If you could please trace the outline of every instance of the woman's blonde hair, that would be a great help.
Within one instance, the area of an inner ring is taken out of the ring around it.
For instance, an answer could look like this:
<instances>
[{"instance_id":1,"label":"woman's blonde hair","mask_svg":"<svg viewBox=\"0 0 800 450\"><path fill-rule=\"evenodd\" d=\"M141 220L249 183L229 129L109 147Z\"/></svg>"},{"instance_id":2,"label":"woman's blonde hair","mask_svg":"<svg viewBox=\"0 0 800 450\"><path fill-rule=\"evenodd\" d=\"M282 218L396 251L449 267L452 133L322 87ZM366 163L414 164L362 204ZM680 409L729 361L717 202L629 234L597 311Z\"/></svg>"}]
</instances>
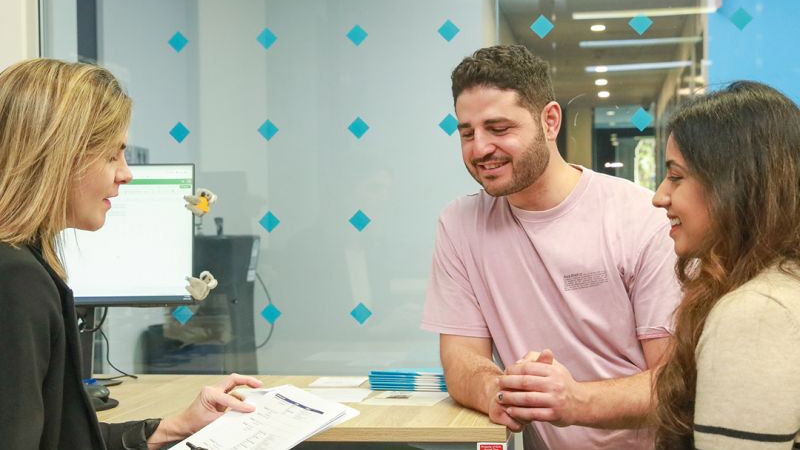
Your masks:
<instances>
[{"instance_id":1,"label":"woman's blonde hair","mask_svg":"<svg viewBox=\"0 0 800 450\"><path fill-rule=\"evenodd\" d=\"M66 278L60 259L60 232L67 227L69 192L92 162L119 152L130 119L132 102L111 73L99 66L46 59L33 59L13 65L0 73L0 241L16 246L32 244L40 246L45 259L59 276Z\"/></svg>"}]
</instances>

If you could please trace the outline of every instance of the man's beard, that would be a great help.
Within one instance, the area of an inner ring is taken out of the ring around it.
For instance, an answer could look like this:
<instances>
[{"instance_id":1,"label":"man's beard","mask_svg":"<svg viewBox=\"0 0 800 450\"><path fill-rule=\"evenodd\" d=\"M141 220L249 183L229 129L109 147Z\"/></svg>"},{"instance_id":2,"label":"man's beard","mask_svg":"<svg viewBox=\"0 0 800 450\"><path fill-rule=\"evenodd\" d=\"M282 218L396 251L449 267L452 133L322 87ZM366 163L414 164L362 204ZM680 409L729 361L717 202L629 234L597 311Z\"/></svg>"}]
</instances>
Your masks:
<instances>
[{"instance_id":1,"label":"man's beard","mask_svg":"<svg viewBox=\"0 0 800 450\"><path fill-rule=\"evenodd\" d=\"M477 164L495 160L492 153L481 159L472 160L472 166L476 168L476 173L468 169L469 172L476 181L483 186L486 192L495 197L505 196L513 194L522 190L533 184L542 174L548 165L550 156L543 135L540 133L528 146L525 151L517 160L513 161L512 167L512 178L509 184L505 186L496 186L492 188L486 186L477 173ZM508 163L512 163L511 159L500 161L508 161Z\"/></svg>"}]
</instances>

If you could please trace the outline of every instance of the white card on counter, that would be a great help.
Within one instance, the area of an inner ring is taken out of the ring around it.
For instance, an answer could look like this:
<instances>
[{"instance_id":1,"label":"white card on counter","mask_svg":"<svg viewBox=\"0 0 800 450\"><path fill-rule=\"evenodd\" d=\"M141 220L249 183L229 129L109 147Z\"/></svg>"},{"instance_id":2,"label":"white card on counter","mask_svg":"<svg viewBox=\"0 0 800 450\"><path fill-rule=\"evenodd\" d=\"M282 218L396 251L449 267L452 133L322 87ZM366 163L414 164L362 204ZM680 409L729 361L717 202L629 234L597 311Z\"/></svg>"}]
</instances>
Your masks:
<instances>
[{"instance_id":1,"label":"white card on counter","mask_svg":"<svg viewBox=\"0 0 800 450\"><path fill-rule=\"evenodd\" d=\"M309 387L334 387L338 388L355 387L359 387L367 380L367 376L352 376L350 377L319 377L313 382L309 384Z\"/></svg>"},{"instance_id":2,"label":"white card on counter","mask_svg":"<svg viewBox=\"0 0 800 450\"><path fill-rule=\"evenodd\" d=\"M365 405L411 406L432 406L449 396L448 392L430 392L408 391L385 391L361 403Z\"/></svg>"},{"instance_id":3,"label":"white card on counter","mask_svg":"<svg viewBox=\"0 0 800 450\"><path fill-rule=\"evenodd\" d=\"M322 398L332 401L342 403L358 403L363 401L373 391L363 388L307 388L306 391L310 392Z\"/></svg>"}]
</instances>

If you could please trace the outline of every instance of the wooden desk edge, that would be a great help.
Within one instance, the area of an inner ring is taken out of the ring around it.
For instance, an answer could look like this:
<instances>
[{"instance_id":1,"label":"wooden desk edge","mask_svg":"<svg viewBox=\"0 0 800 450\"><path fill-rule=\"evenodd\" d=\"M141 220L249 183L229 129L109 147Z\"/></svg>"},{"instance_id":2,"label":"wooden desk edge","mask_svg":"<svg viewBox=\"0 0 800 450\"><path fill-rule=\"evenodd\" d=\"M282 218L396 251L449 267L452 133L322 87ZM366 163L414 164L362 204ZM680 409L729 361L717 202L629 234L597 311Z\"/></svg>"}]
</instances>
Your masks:
<instances>
[{"instance_id":1,"label":"wooden desk edge","mask_svg":"<svg viewBox=\"0 0 800 450\"><path fill-rule=\"evenodd\" d=\"M507 442L512 433L506 428L499 429L494 427L482 429L473 429L466 431L462 429L456 430L452 428L428 427L380 428L356 428L334 427L307 440L309 441L322 442L445 442L456 443L479 442Z\"/></svg>"},{"instance_id":2,"label":"wooden desk edge","mask_svg":"<svg viewBox=\"0 0 800 450\"><path fill-rule=\"evenodd\" d=\"M508 428L489 422L485 424L471 427L423 426L398 427L367 425L354 427L347 423L332 428L312 437L309 441L327 442L506 442L511 434ZM122 393L138 387L143 388L148 385L161 390L174 388L176 382L192 390L189 394L193 397L199 390L199 386L219 379L219 376L197 375L142 375L138 381L128 381L120 387L111 387L111 397L115 397L115 390L122 401L128 394ZM255 375L267 385L273 385L289 383L303 387L318 377L288 376L275 376ZM117 409L128 405L124 404L112 410L98 412L99 420L113 420L121 411ZM136 415L152 417L141 409L148 409L141 404ZM132 417L122 417L117 420L136 420ZM353 403L348 406L359 407L360 403ZM124 411L123 415L131 415ZM475 414L481 413L469 411Z\"/></svg>"}]
</instances>

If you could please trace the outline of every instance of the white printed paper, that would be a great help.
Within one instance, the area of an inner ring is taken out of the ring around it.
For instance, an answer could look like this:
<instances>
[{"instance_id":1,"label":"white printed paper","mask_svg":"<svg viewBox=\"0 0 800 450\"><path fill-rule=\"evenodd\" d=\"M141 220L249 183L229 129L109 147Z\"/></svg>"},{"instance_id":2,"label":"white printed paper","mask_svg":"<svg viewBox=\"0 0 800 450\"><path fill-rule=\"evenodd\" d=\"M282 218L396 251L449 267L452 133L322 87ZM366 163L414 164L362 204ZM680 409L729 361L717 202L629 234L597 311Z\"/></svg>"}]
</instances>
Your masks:
<instances>
[{"instance_id":1,"label":"white printed paper","mask_svg":"<svg viewBox=\"0 0 800 450\"><path fill-rule=\"evenodd\" d=\"M358 415L358 411L343 405L323 399L289 384L266 390L255 390L245 393L245 401L256 406L256 411L252 413L227 412L218 419L172 448L178 450L189 450L187 443L209 450L288 450L303 441L333 425Z\"/></svg>"}]
</instances>

